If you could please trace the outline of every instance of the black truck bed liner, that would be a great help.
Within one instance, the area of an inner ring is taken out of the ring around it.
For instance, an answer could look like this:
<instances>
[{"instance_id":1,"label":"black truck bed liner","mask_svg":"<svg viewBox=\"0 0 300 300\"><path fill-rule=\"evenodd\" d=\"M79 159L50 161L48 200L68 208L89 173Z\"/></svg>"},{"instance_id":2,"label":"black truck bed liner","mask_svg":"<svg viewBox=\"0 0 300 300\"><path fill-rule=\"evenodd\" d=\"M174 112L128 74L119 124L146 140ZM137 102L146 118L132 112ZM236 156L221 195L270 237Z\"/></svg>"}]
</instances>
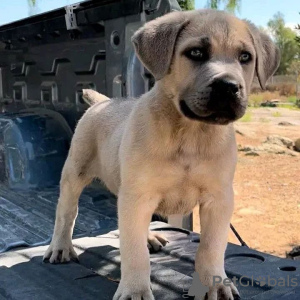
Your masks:
<instances>
[{"instance_id":1,"label":"black truck bed liner","mask_svg":"<svg viewBox=\"0 0 300 300\"><path fill-rule=\"evenodd\" d=\"M39 190L15 191L11 190L4 186L0 185L0 253L17 246L35 246L44 244L49 242L53 231L56 205L59 193L58 187ZM94 236L108 232L117 228L116 203L115 197L103 188L87 188L81 196L79 203L79 212L74 231L74 237L87 236Z\"/></svg>"},{"instance_id":2,"label":"black truck bed liner","mask_svg":"<svg viewBox=\"0 0 300 300\"><path fill-rule=\"evenodd\" d=\"M117 230L106 234L93 237L83 237L73 241L81 263L53 265L41 262L46 246L10 251L0 254L0 299L26 300L39 299L61 299L66 300L73 299L94 299L103 300L112 298L120 278L120 267L119 244ZM263 300L268 299L279 299L294 300L299 299L300 261L291 261L260 253L247 248L229 244L226 254L226 272L231 279L234 275L238 278L244 277L243 282L244 286L239 286L239 290L243 299ZM194 258L199 240L199 235L188 231L170 227L169 225L161 222L152 222L151 227L156 230L163 230L170 242L161 252L151 255L152 274L151 274L155 299L162 300L194 299L188 296L188 291L193 281L192 276L194 269ZM278 286L272 287L273 283L263 285L263 278L269 277L277 280L289 278L289 283L294 278L298 283L297 287L286 286L282 287ZM256 280L252 286L251 280L252 275Z\"/></svg>"}]
</instances>

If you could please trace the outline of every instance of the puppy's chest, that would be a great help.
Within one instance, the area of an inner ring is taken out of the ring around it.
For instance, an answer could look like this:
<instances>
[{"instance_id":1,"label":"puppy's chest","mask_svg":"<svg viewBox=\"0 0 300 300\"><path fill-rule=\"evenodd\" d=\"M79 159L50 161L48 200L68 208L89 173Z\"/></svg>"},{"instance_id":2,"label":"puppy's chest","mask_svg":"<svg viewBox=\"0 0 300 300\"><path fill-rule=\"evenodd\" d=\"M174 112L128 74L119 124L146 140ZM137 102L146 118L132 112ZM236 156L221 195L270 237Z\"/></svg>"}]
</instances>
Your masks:
<instances>
[{"instance_id":1,"label":"puppy's chest","mask_svg":"<svg viewBox=\"0 0 300 300\"><path fill-rule=\"evenodd\" d=\"M167 158L167 160L170 164L171 167L176 167L178 170L178 174L179 176L183 176L188 180L192 180L195 176L199 175L199 171L201 174L201 169L203 166L203 160L204 160L201 154L201 152L198 148L194 146L194 147L186 145L181 145L183 146L178 146L176 150Z\"/></svg>"},{"instance_id":2,"label":"puppy's chest","mask_svg":"<svg viewBox=\"0 0 300 300\"><path fill-rule=\"evenodd\" d=\"M160 171L160 189L162 198L159 206L157 212L163 215L178 214L187 214L194 208L200 199L203 193L205 184L205 167L197 155L195 155L188 153L180 152L171 159L161 165L164 169Z\"/></svg>"},{"instance_id":3,"label":"puppy's chest","mask_svg":"<svg viewBox=\"0 0 300 300\"><path fill-rule=\"evenodd\" d=\"M194 171L198 169L200 164L199 161L199 157L196 155L192 153L186 153L180 149L179 149L175 155L173 160L174 164L176 164L186 176L191 175L193 170Z\"/></svg>"}]
</instances>

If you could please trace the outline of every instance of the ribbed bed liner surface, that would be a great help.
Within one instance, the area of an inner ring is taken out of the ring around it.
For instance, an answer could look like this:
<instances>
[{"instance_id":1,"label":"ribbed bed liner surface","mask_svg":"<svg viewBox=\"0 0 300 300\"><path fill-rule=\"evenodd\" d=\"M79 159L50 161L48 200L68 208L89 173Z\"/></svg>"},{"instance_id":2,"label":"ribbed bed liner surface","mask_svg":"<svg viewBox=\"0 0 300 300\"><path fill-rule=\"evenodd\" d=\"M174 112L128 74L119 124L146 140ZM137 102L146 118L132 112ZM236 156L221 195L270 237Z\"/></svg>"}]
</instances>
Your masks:
<instances>
[{"instance_id":1,"label":"ribbed bed liner surface","mask_svg":"<svg viewBox=\"0 0 300 300\"><path fill-rule=\"evenodd\" d=\"M41 261L47 246L19 249L0 254L0 299L19 300L61 299L66 300L111 300L120 280L120 258L118 232L112 232L93 237L84 237L72 240L76 251L79 256L79 263L75 263L52 265ZM232 279L234 275L239 279L243 278L243 286L239 285L239 289L242 299L261 300L298 300L300 291L299 283L300 277L300 262L283 259L255 251L245 247L229 244L226 253L225 263L227 275ZM167 223L153 222L151 228L157 230L162 230L167 237L169 242L160 253L151 254L151 276L153 292L156 300L167 300L194 299L188 296L188 292L193 283L194 291L197 290L198 281L193 281L194 267L194 259L199 243L199 235L183 230L170 227ZM275 286L262 281L268 276L277 280L283 278L298 281L298 286ZM255 284L251 284L252 276L255 280Z\"/></svg>"},{"instance_id":2,"label":"ribbed bed liner surface","mask_svg":"<svg viewBox=\"0 0 300 300\"><path fill-rule=\"evenodd\" d=\"M57 200L59 195L59 191L58 187L49 189L26 191L12 191L0 185L0 253L17 246L32 246L41 245L49 242L52 235L54 225ZM79 213L74 230L74 237L87 236L93 236L108 232L117 228L116 205L116 200L113 195L103 189L87 188L80 198L79 205Z\"/></svg>"},{"instance_id":3,"label":"ribbed bed liner surface","mask_svg":"<svg viewBox=\"0 0 300 300\"><path fill-rule=\"evenodd\" d=\"M0 186L0 253L0 300L64 299L68 300L111 299L117 287L120 277L120 266L119 241L117 232L116 199L107 190L90 188L85 190L79 201L79 212L75 227L73 244L79 256L80 263L75 263L56 265L42 262L42 258L47 246L41 246L49 243L53 231L56 205L59 193L58 188L54 188L41 191L18 192L10 190ZM279 258L244 247L228 244L225 259L225 267L227 275L231 278L237 277L244 284L238 286L243 299L262 300L299 300L300 290L300 261L295 261ZM166 300L193 299L188 297L188 291L193 282L194 260L200 240L198 234L181 229L170 227L167 223L155 222L151 225L153 229L164 231L170 242L161 252L151 255L152 270L151 274L155 299L160 300ZM271 285L263 281L269 277L278 281L281 277L286 280L285 286ZM291 279L296 280L297 286L291 286Z\"/></svg>"}]
</instances>

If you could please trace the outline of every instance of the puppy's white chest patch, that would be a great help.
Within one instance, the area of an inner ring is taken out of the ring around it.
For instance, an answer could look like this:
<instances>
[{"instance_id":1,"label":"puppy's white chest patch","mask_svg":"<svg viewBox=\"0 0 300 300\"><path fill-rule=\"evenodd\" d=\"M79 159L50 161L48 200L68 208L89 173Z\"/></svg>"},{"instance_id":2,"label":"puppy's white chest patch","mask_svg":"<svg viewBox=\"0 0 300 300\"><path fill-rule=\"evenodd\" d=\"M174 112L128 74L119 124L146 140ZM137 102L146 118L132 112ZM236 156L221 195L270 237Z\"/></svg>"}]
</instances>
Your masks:
<instances>
[{"instance_id":1,"label":"puppy's white chest patch","mask_svg":"<svg viewBox=\"0 0 300 300\"><path fill-rule=\"evenodd\" d=\"M198 203L204 190L203 174L201 174L201 164L193 159L190 159L186 157L180 157L173 161L162 173L160 177L162 179L160 188L162 191L161 195L162 199L156 212L163 215L178 214L188 214Z\"/></svg>"},{"instance_id":2,"label":"puppy's white chest patch","mask_svg":"<svg viewBox=\"0 0 300 300\"><path fill-rule=\"evenodd\" d=\"M182 186L171 190L164 195L156 211L158 213L164 216L175 214L186 214L190 213L197 204L199 199L201 195L201 191L194 187L190 187L186 188Z\"/></svg>"},{"instance_id":3,"label":"puppy's white chest patch","mask_svg":"<svg viewBox=\"0 0 300 300\"><path fill-rule=\"evenodd\" d=\"M175 162L177 165L182 167L182 172L184 172L186 176L192 171L193 165L195 169L197 166L197 164L195 165L196 162L192 159L187 158L189 157L184 156L180 156Z\"/></svg>"}]
</instances>

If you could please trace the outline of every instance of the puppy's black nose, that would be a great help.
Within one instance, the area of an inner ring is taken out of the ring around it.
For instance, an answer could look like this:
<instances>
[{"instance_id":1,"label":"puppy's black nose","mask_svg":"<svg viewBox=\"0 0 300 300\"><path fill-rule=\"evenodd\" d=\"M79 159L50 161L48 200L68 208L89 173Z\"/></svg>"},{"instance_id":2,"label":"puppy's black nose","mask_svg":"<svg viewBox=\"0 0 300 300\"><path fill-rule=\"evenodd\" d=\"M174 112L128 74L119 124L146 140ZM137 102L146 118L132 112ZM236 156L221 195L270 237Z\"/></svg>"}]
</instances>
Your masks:
<instances>
[{"instance_id":1,"label":"puppy's black nose","mask_svg":"<svg viewBox=\"0 0 300 300\"><path fill-rule=\"evenodd\" d=\"M238 92L240 88L239 84L236 82L223 79L216 79L211 85L212 91L221 95L226 96L226 95L231 96L235 96Z\"/></svg>"},{"instance_id":2,"label":"puppy's black nose","mask_svg":"<svg viewBox=\"0 0 300 300\"><path fill-rule=\"evenodd\" d=\"M223 79L216 79L210 86L212 90L211 89L210 100L210 105L214 107L216 109L222 109L230 106L235 103L238 98L238 92L240 91L241 87L236 81Z\"/></svg>"}]
</instances>

